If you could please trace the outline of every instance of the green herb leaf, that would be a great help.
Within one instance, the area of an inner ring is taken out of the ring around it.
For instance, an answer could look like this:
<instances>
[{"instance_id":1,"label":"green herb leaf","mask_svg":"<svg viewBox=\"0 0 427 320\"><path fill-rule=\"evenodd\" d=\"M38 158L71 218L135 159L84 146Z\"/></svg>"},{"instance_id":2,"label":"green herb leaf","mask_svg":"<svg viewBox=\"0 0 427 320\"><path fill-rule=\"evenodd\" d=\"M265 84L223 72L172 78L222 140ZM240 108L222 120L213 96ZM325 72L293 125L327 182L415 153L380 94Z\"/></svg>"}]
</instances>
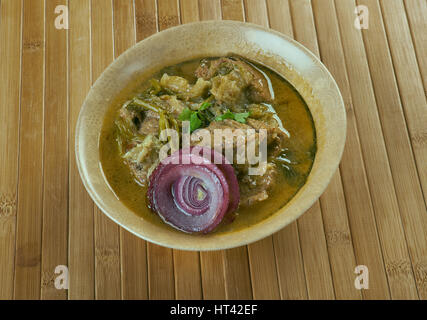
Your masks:
<instances>
[{"instance_id":1,"label":"green herb leaf","mask_svg":"<svg viewBox=\"0 0 427 320\"><path fill-rule=\"evenodd\" d=\"M228 111L220 116L217 116L215 119L215 121L222 121L228 119L234 119L234 114L228 110L226 110Z\"/></svg>"},{"instance_id":2,"label":"green herb leaf","mask_svg":"<svg viewBox=\"0 0 427 320\"><path fill-rule=\"evenodd\" d=\"M249 112L243 113L234 113L228 110L226 110L228 111L220 116L215 117L215 121L222 121L227 119L231 119L241 123L246 123L246 119L250 116L250 113Z\"/></svg>"},{"instance_id":3,"label":"green herb leaf","mask_svg":"<svg viewBox=\"0 0 427 320\"><path fill-rule=\"evenodd\" d=\"M159 107L151 102L140 99L136 97L132 100L131 100L127 106L128 110L130 108L139 108L142 110L140 111L150 110L154 112L158 113L162 110Z\"/></svg>"},{"instance_id":4,"label":"green herb leaf","mask_svg":"<svg viewBox=\"0 0 427 320\"><path fill-rule=\"evenodd\" d=\"M190 120L190 129L192 133L194 131L201 127L202 123L202 121L200 120L198 115L197 112L193 112L191 115Z\"/></svg>"},{"instance_id":5,"label":"green herb leaf","mask_svg":"<svg viewBox=\"0 0 427 320\"><path fill-rule=\"evenodd\" d=\"M242 123L246 123L246 119L250 116L250 113L248 112L244 113L235 113L234 116L234 120L236 120L238 122Z\"/></svg>"},{"instance_id":6,"label":"green herb leaf","mask_svg":"<svg viewBox=\"0 0 427 320\"><path fill-rule=\"evenodd\" d=\"M190 121L191 117L194 112L187 107L188 108L185 108L181 114L180 113L179 120L184 121Z\"/></svg>"},{"instance_id":7,"label":"green herb leaf","mask_svg":"<svg viewBox=\"0 0 427 320\"><path fill-rule=\"evenodd\" d=\"M192 132L196 130L202 126L205 121L206 123L206 117L202 112L209 108L212 104L208 102L204 102L201 106L198 111L193 111L187 107L183 111L179 116L179 120L184 121L190 121L190 131Z\"/></svg>"},{"instance_id":8,"label":"green herb leaf","mask_svg":"<svg viewBox=\"0 0 427 320\"><path fill-rule=\"evenodd\" d=\"M205 102L200 106L199 111L203 111L207 109L212 106L212 103L206 102Z\"/></svg>"}]
</instances>

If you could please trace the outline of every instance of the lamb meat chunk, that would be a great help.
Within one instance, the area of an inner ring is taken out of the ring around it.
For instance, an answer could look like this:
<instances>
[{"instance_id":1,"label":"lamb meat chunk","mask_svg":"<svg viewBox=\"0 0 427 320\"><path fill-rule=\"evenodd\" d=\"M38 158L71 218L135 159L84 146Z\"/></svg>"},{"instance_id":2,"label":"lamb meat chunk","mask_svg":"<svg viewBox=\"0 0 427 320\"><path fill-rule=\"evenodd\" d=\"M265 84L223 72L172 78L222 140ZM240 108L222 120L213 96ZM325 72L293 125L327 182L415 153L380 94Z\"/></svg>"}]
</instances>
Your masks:
<instances>
[{"instance_id":1,"label":"lamb meat chunk","mask_svg":"<svg viewBox=\"0 0 427 320\"><path fill-rule=\"evenodd\" d=\"M260 139L260 135L257 133L253 134L249 134L247 130L253 129L253 128L245 124L229 119L222 121L213 121L206 129L211 133L210 145L205 145L205 141L201 140L197 140L198 132L193 133L192 138L194 145L204 146L223 151L227 156L226 149L229 148L231 141L230 137L233 137L232 146L233 150L233 159L228 159L237 171L246 174L250 166L250 161L246 152L246 148L252 140L254 144L256 152L257 153L259 149ZM215 141L214 137L215 131L219 129L222 130L231 130L231 134L226 136L230 140L224 139L221 141ZM246 146L242 151L238 146L242 145ZM238 152L245 152L244 155ZM241 159L245 161L236 161ZM241 162L243 163L236 163Z\"/></svg>"},{"instance_id":2,"label":"lamb meat chunk","mask_svg":"<svg viewBox=\"0 0 427 320\"><path fill-rule=\"evenodd\" d=\"M254 119L262 120L269 119L274 116L274 113L270 111L269 107L263 104L251 104L247 106L247 109L250 113L250 117Z\"/></svg>"},{"instance_id":3,"label":"lamb meat chunk","mask_svg":"<svg viewBox=\"0 0 427 320\"><path fill-rule=\"evenodd\" d=\"M225 130L230 129L234 137L233 142L233 148L237 148L237 141L244 139L246 142L247 129L250 129L250 127L244 124L230 119L227 119L223 121L212 121L209 126L205 129L209 131L211 135L211 145L206 147L216 148L224 150L225 144L225 140L221 141L221 145L215 146L214 136L215 130ZM200 141L197 139L198 135L197 131L192 134L192 140L195 141L195 145L200 145L205 141ZM236 131L240 129L242 131Z\"/></svg>"},{"instance_id":4,"label":"lamb meat chunk","mask_svg":"<svg viewBox=\"0 0 427 320\"><path fill-rule=\"evenodd\" d=\"M268 197L268 191L276 184L276 180L278 172L276 165L272 163L268 163L266 172L262 175L242 175L239 178L239 187L241 196L240 205L243 206L249 206L256 202L266 200Z\"/></svg>"},{"instance_id":5,"label":"lamb meat chunk","mask_svg":"<svg viewBox=\"0 0 427 320\"><path fill-rule=\"evenodd\" d=\"M263 121L250 118L246 119L248 125L258 131L261 129L263 129L267 131L267 139L268 144L270 144L278 140L283 140L286 136L286 135L280 128L277 122L274 118L272 118L267 121Z\"/></svg>"},{"instance_id":6,"label":"lamb meat chunk","mask_svg":"<svg viewBox=\"0 0 427 320\"><path fill-rule=\"evenodd\" d=\"M201 78L197 79L196 83L194 85L190 85L188 81L184 78L177 76L170 76L165 73L162 77L160 81L160 85L164 88L178 95L180 98L188 100L191 99L200 98L206 95L207 91L211 88L211 81Z\"/></svg>"},{"instance_id":7,"label":"lamb meat chunk","mask_svg":"<svg viewBox=\"0 0 427 320\"><path fill-rule=\"evenodd\" d=\"M157 113L150 110L148 110L144 112L144 119L141 123L139 127L138 132L143 135L158 135L159 131L159 116Z\"/></svg>"},{"instance_id":8,"label":"lamb meat chunk","mask_svg":"<svg viewBox=\"0 0 427 320\"><path fill-rule=\"evenodd\" d=\"M199 66L194 73L197 78L203 78L204 80L208 80L219 74L220 75L224 75L232 71L235 67L233 61L230 59L225 57L213 60L208 60L206 59L202 60Z\"/></svg>"},{"instance_id":9,"label":"lamb meat chunk","mask_svg":"<svg viewBox=\"0 0 427 320\"><path fill-rule=\"evenodd\" d=\"M260 141L259 142L260 136L257 132L255 135L248 135L248 129L253 129L258 130L262 128L267 130L267 135L269 130L274 131L276 127L269 127L261 121L257 122L249 122L246 124L240 123L234 120L227 119L223 121L214 121L206 128L211 134L211 148L215 148L218 150L225 150L226 144L225 140L221 141L221 145L216 145L213 137L215 130L219 129L223 130L230 129L234 138L233 141L233 166L238 174L241 197L241 205L245 205L247 206L259 201L262 201L268 198L268 192L275 184L277 172L277 167L272 163L267 163L266 172L262 175L248 175L249 169L251 166L245 153L245 163L241 164L237 164L236 161L238 154L238 144L244 142L247 147L248 139L255 139L255 150L258 150ZM202 144L202 142L198 143L196 141L196 145ZM197 135L197 130L192 136Z\"/></svg>"},{"instance_id":10,"label":"lamb meat chunk","mask_svg":"<svg viewBox=\"0 0 427 320\"><path fill-rule=\"evenodd\" d=\"M139 112L135 110L129 109L127 108L127 104L126 104L120 109L119 113L119 117L131 128L135 131L138 131L139 127L142 122L144 118L144 116Z\"/></svg>"},{"instance_id":11,"label":"lamb meat chunk","mask_svg":"<svg viewBox=\"0 0 427 320\"><path fill-rule=\"evenodd\" d=\"M226 119L222 121L215 121L211 122L209 127L207 128L208 130L223 129L244 129L242 130L252 129L247 124L241 123L231 119Z\"/></svg>"},{"instance_id":12,"label":"lamb meat chunk","mask_svg":"<svg viewBox=\"0 0 427 320\"><path fill-rule=\"evenodd\" d=\"M209 61L202 61L195 74L198 78L202 78L206 80L212 79L216 77L223 77L235 71L239 73L243 81L241 82L245 87L242 89L249 88L249 97L255 102L270 102L272 99L268 82L264 74L255 67L239 58L232 57L230 58L221 58Z\"/></svg>"},{"instance_id":13,"label":"lamb meat chunk","mask_svg":"<svg viewBox=\"0 0 427 320\"><path fill-rule=\"evenodd\" d=\"M249 82L247 78L239 72L234 70L229 73L230 74L217 76L212 79L212 87L211 92L215 97L217 101L225 103L231 105L239 104L243 102L245 97L245 90L248 86Z\"/></svg>"},{"instance_id":14,"label":"lamb meat chunk","mask_svg":"<svg viewBox=\"0 0 427 320\"><path fill-rule=\"evenodd\" d=\"M141 184L145 185L148 181L149 177L159 162L158 157L158 153L161 147L160 141L154 136L149 135L140 143L139 143L125 154L123 157L125 161L129 167L133 175L137 181Z\"/></svg>"},{"instance_id":15,"label":"lamb meat chunk","mask_svg":"<svg viewBox=\"0 0 427 320\"><path fill-rule=\"evenodd\" d=\"M122 118L130 129L136 133L144 135L157 135L159 131L159 127L158 123L159 119L159 115L155 112L150 110L141 111L128 107L128 104L126 104L120 109L119 114L120 118Z\"/></svg>"},{"instance_id":16,"label":"lamb meat chunk","mask_svg":"<svg viewBox=\"0 0 427 320\"><path fill-rule=\"evenodd\" d=\"M250 118L247 119L247 124L256 130L264 129L267 130L268 155L271 159L281 154L286 145L288 138L287 134L279 127L277 120L271 117L263 121Z\"/></svg>"},{"instance_id":17,"label":"lamb meat chunk","mask_svg":"<svg viewBox=\"0 0 427 320\"><path fill-rule=\"evenodd\" d=\"M254 77L252 81L251 82L249 90L251 100L255 102L271 102L272 98L269 86L267 80L263 74L257 70L253 68L251 68L252 73Z\"/></svg>"},{"instance_id":18,"label":"lamb meat chunk","mask_svg":"<svg viewBox=\"0 0 427 320\"><path fill-rule=\"evenodd\" d=\"M201 97L205 96L208 91L211 87L212 86L211 81L205 80L202 78L198 78L198 79L194 85L190 88L186 97L192 99Z\"/></svg>"},{"instance_id":19,"label":"lamb meat chunk","mask_svg":"<svg viewBox=\"0 0 427 320\"><path fill-rule=\"evenodd\" d=\"M165 95L160 97L161 101L167 103L162 103L162 104L167 112L172 115L176 118L178 118L185 108L185 104L175 96Z\"/></svg>"},{"instance_id":20,"label":"lamb meat chunk","mask_svg":"<svg viewBox=\"0 0 427 320\"><path fill-rule=\"evenodd\" d=\"M169 76L169 75L165 73L162 77L160 81L160 85L164 88L165 88L175 93L185 93L189 90L189 85L188 81L184 78L177 76Z\"/></svg>"},{"instance_id":21,"label":"lamb meat chunk","mask_svg":"<svg viewBox=\"0 0 427 320\"><path fill-rule=\"evenodd\" d=\"M215 130L231 130L232 135L234 136L233 143L233 148L237 148L238 141L247 141L247 130L252 128L247 125L230 119L227 119L223 121L214 121L210 123L210 125L206 128L211 134L211 147L216 147L224 149L225 145L225 141L221 141L221 146L215 146L214 136Z\"/></svg>"},{"instance_id":22,"label":"lamb meat chunk","mask_svg":"<svg viewBox=\"0 0 427 320\"><path fill-rule=\"evenodd\" d=\"M272 98L270 91L269 85L267 79L264 74L252 65L241 60L236 60L235 63L243 70L252 75L252 79L249 86L249 95L252 101L257 102L271 102Z\"/></svg>"},{"instance_id":23,"label":"lamb meat chunk","mask_svg":"<svg viewBox=\"0 0 427 320\"><path fill-rule=\"evenodd\" d=\"M255 203L258 202L268 199L268 192L265 190L263 190L259 192L254 194L252 193L241 194L240 203L239 201L239 206L245 207L246 206L250 206Z\"/></svg>"}]
</instances>

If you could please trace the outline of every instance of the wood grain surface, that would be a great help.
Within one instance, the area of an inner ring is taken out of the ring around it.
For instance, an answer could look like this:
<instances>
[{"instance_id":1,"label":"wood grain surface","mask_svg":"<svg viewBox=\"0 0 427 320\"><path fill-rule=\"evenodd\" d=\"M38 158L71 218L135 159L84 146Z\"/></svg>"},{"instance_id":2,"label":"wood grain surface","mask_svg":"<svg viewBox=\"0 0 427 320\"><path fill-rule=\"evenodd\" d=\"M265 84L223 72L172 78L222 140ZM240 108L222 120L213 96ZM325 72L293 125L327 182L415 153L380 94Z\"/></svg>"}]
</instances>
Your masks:
<instances>
[{"instance_id":1,"label":"wood grain surface","mask_svg":"<svg viewBox=\"0 0 427 320\"><path fill-rule=\"evenodd\" d=\"M427 2L423 0L0 0L0 118L3 124L0 128L0 299L427 299L427 100ZM129 47L155 33L177 25L198 21L221 19L249 22L272 28L300 42L320 58L335 78L345 101L348 121L347 141L340 167L324 194L300 219L273 235L250 245L217 252L189 252L164 248L137 238L108 219L93 203L80 180L74 154L75 127L80 108L91 86L110 63ZM369 268L369 289L355 289L356 269L359 264ZM54 270L61 265L68 267L68 290L57 290L54 283L59 274ZM369 28L361 30L355 27L357 5L369 10ZM56 29L55 20L60 14L54 10L60 5L67 6L69 29Z\"/></svg>"}]
</instances>

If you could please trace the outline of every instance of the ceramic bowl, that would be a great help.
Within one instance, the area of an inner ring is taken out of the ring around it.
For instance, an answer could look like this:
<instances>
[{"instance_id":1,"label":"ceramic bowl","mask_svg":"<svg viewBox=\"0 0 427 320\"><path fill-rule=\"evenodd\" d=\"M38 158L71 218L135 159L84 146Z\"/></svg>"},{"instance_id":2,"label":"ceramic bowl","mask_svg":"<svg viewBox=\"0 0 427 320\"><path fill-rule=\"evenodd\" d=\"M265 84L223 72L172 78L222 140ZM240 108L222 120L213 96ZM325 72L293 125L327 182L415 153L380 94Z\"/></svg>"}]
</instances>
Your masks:
<instances>
[{"instance_id":1,"label":"ceramic bowl","mask_svg":"<svg viewBox=\"0 0 427 320\"><path fill-rule=\"evenodd\" d=\"M108 67L92 87L81 109L76 130L76 155L79 171L85 187L96 204L106 215L128 231L148 241L167 247L186 250L217 250L241 246L266 237L285 227L303 214L319 198L337 169L342 155L346 136L346 115L343 100L335 81L329 72L316 56L300 44L283 34L252 24L227 21L209 21L184 25L166 30L147 38L125 52ZM245 229L226 233L214 233L206 235L193 235L179 232L167 226L156 225L138 216L117 199L105 179L99 160L99 137L105 114L113 99L134 79L138 77L148 76L164 67L195 58L223 55L236 54L264 65L280 74L294 86L306 101L314 120L316 129L318 149L312 170L306 183L288 204L264 220Z\"/></svg>"}]
</instances>

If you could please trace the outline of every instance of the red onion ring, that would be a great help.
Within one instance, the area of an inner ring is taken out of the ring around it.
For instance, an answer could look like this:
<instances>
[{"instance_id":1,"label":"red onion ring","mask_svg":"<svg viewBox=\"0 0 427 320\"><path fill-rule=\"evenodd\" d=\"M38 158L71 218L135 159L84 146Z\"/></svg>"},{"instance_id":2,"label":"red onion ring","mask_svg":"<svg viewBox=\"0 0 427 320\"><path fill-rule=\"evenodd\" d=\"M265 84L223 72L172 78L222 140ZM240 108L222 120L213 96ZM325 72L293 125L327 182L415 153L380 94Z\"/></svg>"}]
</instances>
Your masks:
<instances>
[{"instance_id":1,"label":"red onion ring","mask_svg":"<svg viewBox=\"0 0 427 320\"><path fill-rule=\"evenodd\" d=\"M207 233L215 229L222 220L229 207L229 189L227 181L223 173L220 169L205 158L190 153L178 152L173 155L161 163L152 174L150 178L150 186L148 192L148 196L151 208L158 213L165 222L178 229L185 232L200 232ZM190 193L195 190L189 190L193 187L202 188L206 194L200 201ZM177 156L180 164L174 164Z\"/></svg>"},{"instance_id":2,"label":"red onion ring","mask_svg":"<svg viewBox=\"0 0 427 320\"><path fill-rule=\"evenodd\" d=\"M186 150L183 150L183 152L190 152L197 155L202 156L211 162L216 164L223 173L224 174L230 189L230 202L229 207L227 213L231 213L237 210L238 206L239 206L240 196L238 181L234 169L228 160L220 153L211 148L203 147L196 146Z\"/></svg>"},{"instance_id":3,"label":"red onion ring","mask_svg":"<svg viewBox=\"0 0 427 320\"><path fill-rule=\"evenodd\" d=\"M208 209L210 198L209 194L203 185L203 181L198 178L189 176L183 176L173 184L172 189L172 193L176 203L177 207L181 209L185 213L189 213L192 215L196 216L204 214ZM199 195L204 198L199 199Z\"/></svg>"}]
</instances>

